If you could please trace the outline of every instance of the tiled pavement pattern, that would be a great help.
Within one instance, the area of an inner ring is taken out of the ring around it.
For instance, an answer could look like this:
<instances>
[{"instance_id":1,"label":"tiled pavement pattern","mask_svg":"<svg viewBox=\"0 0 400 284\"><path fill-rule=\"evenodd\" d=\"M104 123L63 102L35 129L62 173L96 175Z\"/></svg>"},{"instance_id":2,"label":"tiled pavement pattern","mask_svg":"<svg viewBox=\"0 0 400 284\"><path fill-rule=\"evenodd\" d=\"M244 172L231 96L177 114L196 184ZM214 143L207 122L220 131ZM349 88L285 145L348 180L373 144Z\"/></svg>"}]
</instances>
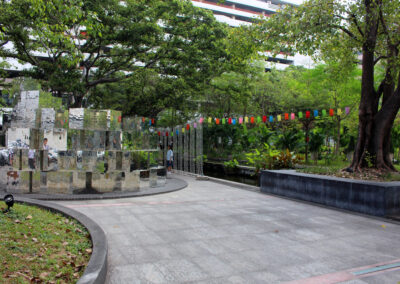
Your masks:
<instances>
[{"instance_id":1,"label":"tiled pavement pattern","mask_svg":"<svg viewBox=\"0 0 400 284\"><path fill-rule=\"evenodd\" d=\"M108 283L279 283L304 279L308 279L304 283L392 283L397 284L400 280L400 269L361 277L337 278L343 271L381 263L400 262L400 226L383 221L288 200L255 192L243 190L207 181L198 181L189 177L178 177L188 181L190 186L180 191L160 195L114 200L69 201L58 202L79 211L94 219L105 230L109 244L109 264ZM321 276L316 280L311 277Z\"/></svg>"}]
</instances>

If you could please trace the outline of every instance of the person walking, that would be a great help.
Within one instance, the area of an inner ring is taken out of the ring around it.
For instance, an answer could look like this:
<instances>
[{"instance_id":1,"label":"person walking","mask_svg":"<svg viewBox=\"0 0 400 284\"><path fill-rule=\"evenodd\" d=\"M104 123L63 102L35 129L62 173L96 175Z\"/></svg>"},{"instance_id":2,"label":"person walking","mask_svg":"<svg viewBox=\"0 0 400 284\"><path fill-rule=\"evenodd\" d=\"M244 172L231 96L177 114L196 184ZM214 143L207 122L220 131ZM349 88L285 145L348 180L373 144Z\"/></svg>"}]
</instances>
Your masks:
<instances>
[{"instance_id":1,"label":"person walking","mask_svg":"<svg viewBox=\"0 0 400 284\"><path fill-rule=\"evenodd\" d=\"M171 145L168 146L167 157L167 170L170 174L171 173L173 165L173 151Z\"/></svg>"},{"instance_id":2,"label":"person walking","mask_svg":"<svg viewBox=\"0 0 400 284\"><path fill-rule=\"evenodd\" d=\"M35 150L33 149L29 149L28 154L28 164L30 169L33 170L35 169Z\"/></svg>"}]
</instances>

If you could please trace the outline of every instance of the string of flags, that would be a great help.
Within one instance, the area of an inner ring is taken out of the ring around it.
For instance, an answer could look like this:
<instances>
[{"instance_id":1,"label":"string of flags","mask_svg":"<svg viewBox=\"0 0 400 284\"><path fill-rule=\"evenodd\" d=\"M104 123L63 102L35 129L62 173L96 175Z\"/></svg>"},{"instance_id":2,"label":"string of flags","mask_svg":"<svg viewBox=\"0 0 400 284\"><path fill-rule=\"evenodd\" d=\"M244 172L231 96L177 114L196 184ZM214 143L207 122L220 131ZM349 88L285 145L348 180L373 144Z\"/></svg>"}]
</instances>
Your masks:
<instances>
[{"instance_id":1,"label":"string of flags","mask_svg":"<svg viewBox=\"0 0 400 284\"><path fill-rule=\"evenodd\" d=\"M237 124L243 124L251 123L251 124L264 122L263 123L278 121L279 122L283 120L296 120L296 113L292 112L293 113L286 113L275 115L268 115L270 116L264 115L263 116L239 117L238 119L234 118L214 118L208 117L207 122L211 125L214 121L216 125L223 124L221 125L229 124L233 125ZM334 109L325 110L325 109L320 112L319 110L309 111L305 111L304 113L301 111L297 113L297 117L300 119L304 118L309 119L312 117L316 118L329 116L339 115L339 116L343 114L343 110L339 107L336 111L336 113ZM345 106L344 112L346 115L350 113L350 108ZM205 120L202 118L198 121L201 123Z\"/></svg>"},{"instance_id":2,"label":"string of flags","mask_svg":"<svg viewBox=\"0 0 400 284\"><path fill-rule=\"evenodd\" d=\"M210 124L214 123L217 125L224 125L228 124L230 125L254 123L268 123L266 122L272 123L276 121L279 122L283 120L287 121L296 119L296 117L300 119L307 118L305 119L324 117L328 116L333 117L335 114L339 116L343 114L343 110L339 108L335 110L331 108L328 111L324 109L320 111L319 110L307 111L303 112L301 111L297 113L297 117L294 112L275 115L252 116L248 116L236 118L215 118L207 117L207 123ZM178 129L174 131L158 131L158 136L167 136L179 135L179 133L185 133L185 130L188 131L193 127L195 130L197 127L197 122L194 122L192 126L188 124L179 131ZM344 112L347 116L350 112L350 107L345 107ZM205 118L201 117L198 121L200 125L205 122Z\"/></svg>"}]
</instances>

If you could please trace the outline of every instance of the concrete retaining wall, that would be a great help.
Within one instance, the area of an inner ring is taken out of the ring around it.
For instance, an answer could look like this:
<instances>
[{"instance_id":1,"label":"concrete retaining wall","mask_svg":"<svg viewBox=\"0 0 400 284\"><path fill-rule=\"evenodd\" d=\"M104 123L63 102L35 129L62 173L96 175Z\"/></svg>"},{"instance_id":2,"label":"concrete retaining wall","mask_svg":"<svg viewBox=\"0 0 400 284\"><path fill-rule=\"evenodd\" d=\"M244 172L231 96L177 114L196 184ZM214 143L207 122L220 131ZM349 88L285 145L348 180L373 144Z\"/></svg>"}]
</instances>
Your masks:
<instances>
[{"instance_id":1,"label":"concrete retaining wall","mask_svg":"<svg viewBox=\"0 0 400 284\"><path fill-rule=\"evenodd\" d=\"M400 182L374 182L348 179L317 175L298 173L293 170L283 170L277 171L271 170L261 171L260 183L261 192L273 194L334 207L376 216L391 216L400 214Z\"/></svg>"}]
</instances>

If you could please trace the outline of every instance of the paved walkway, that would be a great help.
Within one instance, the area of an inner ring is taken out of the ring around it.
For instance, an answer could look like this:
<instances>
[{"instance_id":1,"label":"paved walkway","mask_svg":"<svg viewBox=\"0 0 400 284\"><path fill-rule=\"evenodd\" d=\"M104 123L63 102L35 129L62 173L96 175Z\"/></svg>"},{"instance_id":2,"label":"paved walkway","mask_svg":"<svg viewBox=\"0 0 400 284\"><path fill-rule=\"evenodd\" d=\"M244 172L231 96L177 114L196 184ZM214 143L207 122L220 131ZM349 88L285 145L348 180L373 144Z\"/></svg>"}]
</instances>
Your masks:
<instances>
[{"instance_id":1,"label":"paved walkway","mask_svg":"<svg viewBox=\"0 0 400 284\"><path fill-rule=\"evenodd\" d=\"M380 283L400 283L400 226L382 221L288 200L259 193L238 189L208 181L198 181L188 177L181 177L189 182L189 186L181 191L152 196L113 200L73 201L59 202L64 205L75 209L91 217L105 230L109 243L109 264L108 283L279 283L293 281L293 283ZM387 270L372 269L376 266L381 266Z\"/></svg>"}]
</instances>

